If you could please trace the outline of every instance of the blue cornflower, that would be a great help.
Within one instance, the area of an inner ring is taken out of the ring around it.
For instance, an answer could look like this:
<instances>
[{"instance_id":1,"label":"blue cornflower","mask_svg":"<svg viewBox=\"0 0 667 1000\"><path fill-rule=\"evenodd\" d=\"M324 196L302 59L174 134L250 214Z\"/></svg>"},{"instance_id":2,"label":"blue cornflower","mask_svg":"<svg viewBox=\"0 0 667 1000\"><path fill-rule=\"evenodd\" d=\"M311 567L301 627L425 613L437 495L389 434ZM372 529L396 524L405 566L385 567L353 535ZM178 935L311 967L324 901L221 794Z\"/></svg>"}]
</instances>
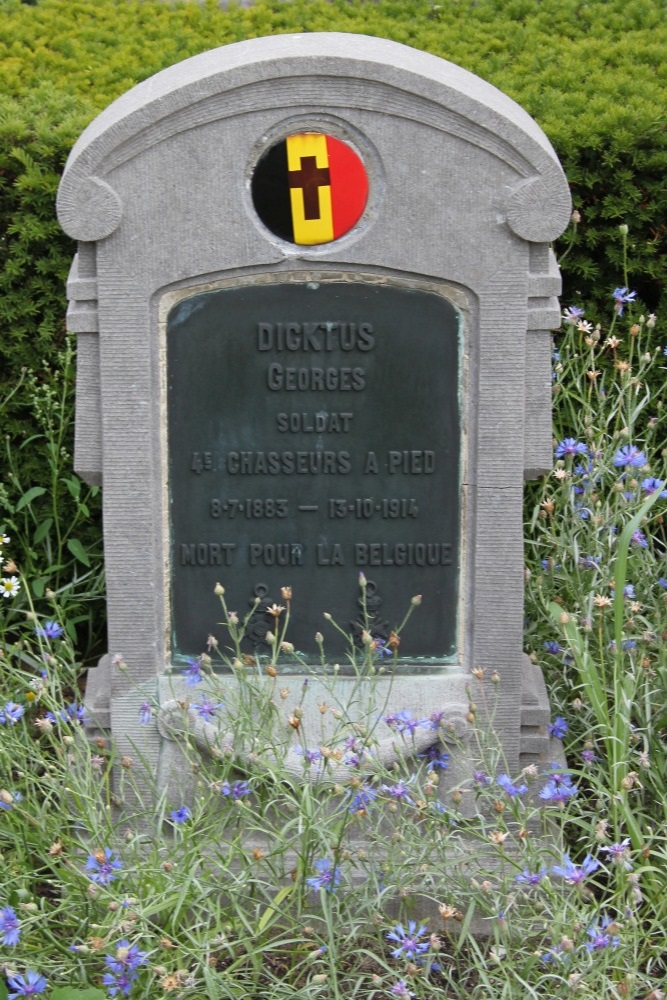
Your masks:
<instances>
[{"instance_id":1,"label":"blue cornflower","mask_svg":"<svg viewBox=\"0 0 667 1000\"><path fill-rule=\"evenodd\" d=\"M300 746L294 747L294 752L298 755L303 757L304 761L304 765L310 765L322 760L323 756L321 751L318 749L309 748Z\"/></svg>"},{"instance_id":2,"label":"blue cornflower","mask_svg":"<svg viewBox=\"0 0 667 1000\"><path fill-rule=\"evenodd\" d=\"M85 724L90 722L86 712L85 706L74 703L70 703L69 705L59 710L57 716L52 712L47 712L46 717L51 723L56 725L62 722L75 724L80 723Z\"/></svg>"},{"instance_id":3,"label":"blue cornflower","mask_svg":"<svg viewBox=\"0 0 667 1000\"><path fill-rule=\"evenodd\" d=\"M648 542L645 534L641 530L637 530L631 534L631 540L632 544L640 548L648 548Z\"/></svg>"},{"instance_id":4,"label":"blue cornflower","mask_svg":"<svg viewBox=\"0 0 667 1000\"><path fill-rule=\"evenodd\" d=\"M213 703L207 696L201 702L192 704L192 708L196 711L200 718L204 719L204 721L209 722L217 712L220 709L224 707L223 703Z\"/></svg>"},{"instance_id":5,"label":"blue cornflower","mask_svg":"<svg viewBox=\"0 0 667 1000\"><path fill-rule=\"evenodd\" d=\"M660 490L660 498L667 498L667 490L662 489L665 485L665 481L652 477L642 479L641 483L641 487L646 493L651 494Z\"/></svg>"},{"instance_id":6,"label":"blue cornflower","mask_svg":"<svg viewBox=\"0 0 667 1000\"><path fill-rule=\"evenodd\" d=\"M621 842L600 848L600 853L607 853L612 861L617 864L622 865L626 870L631 871L633 866L630 860L630 840L627 838Z\"/></svg>"},{"instance_id":7,"label":"blue cornflower","mask_svg":"<svg viewBox=\"0 0 667 1000\"><path fill-rule=\"evenodd\" d=\"M542 868L537 872L532 872L526 868L523 871L515 876L515 882L521 883L531 886L537 886L548 874L548 869Z\"/></svg>"},{"instance_id":8,"label":"blue cornflower","mask_svg":"<svg viewBox=\"0 0 667 1000\"><path fill-rule=\"evenodd\" d=\"M223 797L236 801L250 794L251 790L248 780L238 780L231 783L225 779L216 786Z\"/></svg>"},{"instance_id":9,"label":"blue cornflower","mask_svg":"<svg viewBox=\"0 0 667 1000\"><path fill-rule=\"evenodd\" d=\"M391 995L401 998L411 998L415 996L414 992L409 990L405 981L403 980L399 980L391 987L390 992Z\"/></svg>"},{"instance_id":10,"label":"blue cornflower","mask_svg":"<svg viewBox=\"0 0 667 1000\"><path fill-rule=\"evenodd\" d=\"M36 626L35 630L35 634L39 637L47 639L56 639L63 635L64 630L57 622L49 620L45 622L43 626Z\"/></svg>"},{"instance_id":11,"label":"blue cornflower","mask_svg":"<svg viewBox=\"0 0 667 1000\"><path fill-rule=\"evenodd\" d=\"M32 996L44 992L47 986L47 981L44 976L32 970L28 970L25 975L7 976L8 985L16 992L8 993L8 1000L16 1000L21 997Z\"/></svg>"},{"instance_id":12,"label":"blue cornflower","mask_svg":"<svg viewBox=\"0 0 667 1000\"><path fill-rule=\"evenodd\" d=\"M624 651L629 651L633 650L637 648L637 644L636 640L632 639L626 639L622 640L621 649ZM616 650L616 644L615 640L611 640L608 647L612 650Z\"/></svg>"},{"instance_id":13,"label":"blue cornflower","mask_svg":"<svg viewBox=\"0 0 667 1000\"><path fill-rule=\"evenodd\" d=\"M475 783L481 786L486 786L492 782L492 778L487 774L483 771L477 770L473 772L472 778Z\"/></svg>"},{"instance_id":14,"label":"blue cornflower","mask_svg":"<svg viewBox=\"0 0 667 1000\"><path fill-rule=\"evenodd\" d=\"M600 866L598 861L593 858L590 854L586 855L582 863L578 866L573 863L567 853L563 857L563 864L552 866L551 872L556 875L563 878L566 883L570 885L579 885L591 874L597 870Z\"/></svg>"},{"instance_id":15,"label":"blue cornflower","mask_svg":"<svg viewBox=\"0 0 667 1000\"><path fill-rule=\"evenodd\" d=\"M542 801L563 804L569 799L575 796L579 790L576 785L560 783L551 779L547 783L539 792L539 796Z\"/></svg>"},{"instance_id":16,"label":"blue cornflower","mask_svg":"<svg viewBox=\"0 0 667 1000\"><path fill-rule=\"evenodd\" d=\"M364 745L362 741L355 737L348 737L344 742L345 754L343 758L343 763L348 766L353 767L359 767L370 754L369 749Z\"/></svg>"},{"instance_id":17,"label":"blue cornflower","mask_svg":"<svg viewBox=\"0 0 667 1000\"><path fill-rule=\"evenodd\" d=\"M663 577L659 577L657 581L658 586L662 589L667 589L667 578Z\"/></svg>"},{"instance_id":18,"label":"blue cornflower","mask_svg":"<svg viewBox=\"0 0 667 1000\"><path fill-rule=\"evenodd\" d=\"M612 294L614 299L614 310L619 316L623 314L624 305L628 303L634 302L637 293L634 291L629 291L626 286L615 288Z\"/></svg>"},{"instance_id":19,"label":"blue cornflower","mask_svg":"<svg viewBox=\"0 0 667 1000\"><path fill-rule=\"evenodd\" d=\"M426 730L438 731L446 714L444 709L438 710L431 713L428 718L422 719L419 724L419 727Z\"/></svg>"},{"instance_id":20,"label":"blue cornflower","mask_svg":"<svg viewBox=\"0 0 667 1000\"><path fill-rule=\"evenodd\" d=\"M407 933L402 924L398 924L387 935L387 940L397 943L399 947L392 951L392 957L397 959L403 957L412 960L427 951L430 943L418 940L426 933L426 925L417 926L416 921L409 921Z\"/></svg>"},{"instance_id":21,"label":"blue cornflower","mask_svg":"<svg viewBox=\"0 0 667 1000\"><path fill-rule=\"evenodd\" d=\"M547 725L547 730L550 735L558 739L562 739L568 731L569 727L567 722L562 716L557 716L553 721Z\"/></svg>"},{"instance_id":22,"label":"blue cornflower","mask_svg":"<svg viewBox=\"0 0 667 1000\"><path fill-rule=\"evenodd\" d=\"M400 712L384 717L384 722L390 727L401 733L407 732L413 735L417 728L421 727L423 721L413 717L408 710L401 710Z\"/></svg>"},{"instance_id":23,"label":"blue cornflower","mask_svg":"<svg viewBox=\"0 0 667 1000\"><path fill-rule=\"evenodd\" d=\"M119 993L128 996L137 977L136 973L131 973L124 970L119 973L115 974L108 972L103 974L102 983L107 989L110 996L114 997Z\"/></svg>"},{"instance_id":24,"label":"blue cornflower","mask_svg":"<svg viewBox=\"0 0 667 1000\"><path fill-rule=\"evenodd\" d=\"M559 764L556 762L551 762L549 766L549 770L544 772L546 777L558 784L563 784L572 785L572 776L569 772L561 770Z\"/></svg>"},{"instance_id":25,"label":"blue cornflower","mask_svg":"<svg viewBox=\"0 0 667 1000\"><path fill-rule=\"evenodd\" d=\"M369 785L365 784L356 789L348 810L352 814L365 814L376 798L377 796L377 791Z\"/></svg>"},{"instance_id":26,"label":"blue cornflower","mask_svg":"<svg viewBox=\"0 0 667 1000\"><path fill-rule=\"evenodd\" d=\"M182 824L188 821L191 817L191 811L187 806L183 806L170 812L170 818L174 824Z\"/></svg>"},{"instance_id":27,"label":"blue cornflower","mask_svg":"<svg viewBox=\"0 0 667 1000\"><path fill-rule=\"evenodd\" d=\"M117 878L114 873L123 867L122 862L109 847L97 850L94 854L89 855L84 869L91 874L89 876L92 881L105 886Z\"/></svg>"},{"instance_id":28,"label":"blue cornflower","mask_svg":"<svg viewBox=\"0 0 667 1000\"><path fill-rule=\"evenodd\" d=\"M312 888L319 889L323 889L329 892L333 892L340 885L340 867L333 865L331 859L324 858L314 861L314 868L319 873L306 879L306 884Z\"/></svg>"},{"instance_id":29,"label":"blue cornflower","mask_svg":"<svg viewBox=\"0 0 667 1000\"><path fill-rule=\"evenodd\" d=\"M591 952L603 949L609 947L616 947L620 942L619 937L612 932L617 929L614 921L608 916L604 916L599 922L595 922L588 928L586 932L590 939L585 945L586 950Z\"/></svg>"},{"instance_id":30,"label":"blue cornflower","mask_svg":"<svg viewBox=\"0 0 667 1000\"><path fill-rule=\"evenodd\" d=\"M4 707L0 709L0 724L6 724L15 725L24 714L24 706L13 702L8 702Z\"/></svg>"},{"instance_id":31,"label":"blue cornflower","mask_svg":"<svg viewBox=\"0 0 667 1000\"><path fill-rule=\"evenodd\" d=\"M647 459L645 453L632 445L625 445L617 450L614 457L614 466L619 467L631 467L640 468L647 464Z\"/></svg>"},{"instance_id":32,"label":"blue cornflower","mask_svg":"<svg viewBox=\"0 0 667 1000\"><path fill-rule=\"evenodd\" d=\"M585 310L583 308L575 306L569 306L564 310L562 318L566 325L572 326L576 326L579 321L584 317Z\"/></svg>"},{"instance_id":33,"label":"blue cornflower","mask_svg":"<svg viewBox=\"0 0 667 1000\"><path fill-rule=\"evenodd\" d=\"M579 558L578 564L580 568L585 569L592 569L596 568L599 564L600 560L600 556L583 556Z\"/></svg>"},{"instance_id":34,"label":"blue cornflower","mask_svg":"<svg viewBox=\"0 0 667 1000\"><path fill-rule=\"evenodd\" d=\"M528 789L526 784L518 785L512 782L511 778L506 774L502 774L497 777L496 782L504 791L512 797L522 796Z\"/></svg>"},{"instance_id":35,"label":"blue cornflower","mask_svg":"<svg viewBox=\"0 0 667 1000\"><path fill-rule=\"evenodd\" d=\"M144 701L139 707L138 722L142 725L148 724L152 717L152 707L150 702Z\"/></svg>"},{"instance_id":36,"label":"blue cornflower","mask_svg":"<svg viewBox=\"0 0 667 1000\"><path fill-rule=\"evenodd\" d=\"M624 598L635 600L636 596L635 588L632 583L629 583L624 586L623 590L623 594Z\"/></svg>"},{"instance_id":37,"label":"blue cornflower","mask_svg":"<svg viewBox=\"0 0 667 1000\"><path fill-rule=\"evenodd\" d=\"M47 639L56 639L61 637L64 633L64 629L57 621L48 620L42 625L35 626L35 634L39 637Z\"/></svg>"},{"instance_id":38,"label":"blue cornflower","mask_svg":"<svg viewBox=\"0 0 667 1000\"><path fill-rule=\"evenodd\" d=\"M13 908L8 906L0 910L0 939L5 946L14 946L19 943L20 935L20 923Z\"/></svg>"},{"instance_id":39,"label":"blue cornflower","mask_svg":"<svg viewBox=\"0 0 667 1000\"><path fill-rule=\"evenodd\" d=\"M560 942L554 945L540 956L542 962L546 964L555 963L561 961L567 961L569 958L569 954L565 949L562 943Z\"/></svg>"},{"instance_id":40,"label":"blue cornflower","mask_svg":"<svg viewBox=\"0 0 667 1000\"><path fill-rule=\"evenodd\" d=\"M105 962L108 968L115 973L121 973L124 971L131 973L135 972L138 967L146 962L147 953L140 950L136 944L131 945L127 939L122 939L116 946L116 951L115 955L106 955Z\"/></svg>"},{"instance_id":41,"label":"blue cornflower","mask_svg":"<svg viewBox=\"0 0 667 1000\"><path fill-rule=\"evenodd\" d=\"M551 640L543 643L543 647L547 653L556 656L562 652L562 648L558 642Z\"/></svg>"},{"instance_id":42,"label":"blue cornflower","mask_svg":"<svg viewBox=\"0 0 667 1000\"><path fill-rule=\"evenodd\" d=\"M16 791L10 792L4 789L0 793L0 808L6 811L10 811L15 804L22 801L22 797L21 793Z\"/></svg>"},{"instance_id":43,"label":"blue cornflower","mask_svg":"<svg viewBox=\"0 0 667 1000\"><path fill-rule=\"evenodd\" d=\"M584 443L576 441L574 438L564 438L556 447L555 452L556 458L562 458L567 456L584 455L588 455L588 448Z\"/></svg>"},{"instance_id":44,"label":"blue cornflower","mask_svg":"<svg viewBox=\"0 0 667 1000\"><path fill-rule=\"evenodd\" d=\"M450 755L440 749L438 744L434 744L426 749L423 753L417 755L418 759L426 761L428 770L445 769L449 766Z\"/></svg>"},{"instance_id":45,"label":"blue cornflower","mask_svg":"<svg viewBox=\"0 0 667 1000\"><path fill-rule=\"evenodd\" d=\"M188 667L184 672L185 683L189 686L195 686L203 681L202 672L202 662L198 659L188 658Z\"/></svg>"},{"instance_id":46,"label":"blue cornflower","mask_svg":"<svg viewBox=\"0 0 667 1000\"><path fill-rule=\"evenodd\" d=\"M375 638L372 643L372 650L381 658L384 656L392 657L393 653L392 649L387 646L385 639L379 638Z\"/></svg>"},{"instance_id":47,"label":"blue cornflower","mask_svg":"<svg viewBox=\"0 0 667 1000\"><path fill-rule=\"evenodd\" d=\"M413 775L407 782L402 779L393 785L390 786L385 784L381 786L383 792L384 792L394 801L400 802L400 801L412 804L412 802L407 785L410 781L415 780Z\"/></svg>"},{"instance_id":48,"label":"blue cornflower","mask_svg":"<svg viewBox=\"0 0 667 1000\"><path fill-rule=\"evenodd\" d=\"M584 764L587 765L595 763L599 759L595 753L592 749L587 748L581 751L581 757Z\"/></svg>"}]
</instances>

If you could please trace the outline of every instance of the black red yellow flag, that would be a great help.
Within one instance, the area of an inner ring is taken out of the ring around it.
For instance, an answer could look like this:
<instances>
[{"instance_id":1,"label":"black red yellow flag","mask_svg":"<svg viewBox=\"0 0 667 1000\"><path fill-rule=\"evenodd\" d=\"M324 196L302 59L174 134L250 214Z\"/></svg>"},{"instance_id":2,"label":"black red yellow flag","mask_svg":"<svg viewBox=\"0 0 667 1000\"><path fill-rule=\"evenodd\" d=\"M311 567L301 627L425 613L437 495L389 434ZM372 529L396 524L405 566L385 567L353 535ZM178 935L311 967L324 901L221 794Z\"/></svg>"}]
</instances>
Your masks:
<instances>
[{"instance_id":1,"label":"black red yellow flag","mask_svg":"<svg viewBox=\"0 0 667 1000\"><path fill-rule=\"evenodd\" d=\"M321 133L297 133L289 136L271 148L258 164L252 182L253 201L259 216L271 231L298 245L312 245L330 242L345 234L356 224L363 213L368 195L368 181L363 162L350 146L335 137Z\"/></svg>"}]
</instances>

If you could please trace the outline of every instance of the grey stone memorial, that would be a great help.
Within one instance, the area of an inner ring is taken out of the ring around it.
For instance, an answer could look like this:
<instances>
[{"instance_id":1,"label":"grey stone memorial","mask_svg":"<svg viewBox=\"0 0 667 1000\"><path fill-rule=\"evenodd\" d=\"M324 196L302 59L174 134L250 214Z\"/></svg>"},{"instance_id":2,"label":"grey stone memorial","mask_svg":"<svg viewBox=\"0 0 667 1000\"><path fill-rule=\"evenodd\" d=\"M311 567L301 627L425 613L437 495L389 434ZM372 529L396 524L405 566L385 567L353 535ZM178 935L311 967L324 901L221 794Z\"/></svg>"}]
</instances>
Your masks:
<instances>
[{"instance_id":1,"label":"grey stone memorial","mask_svg":"<svg viewBox=\"0 0 667 1000\"><path fill-rule=\"evenodd\" d=\"M221 581L241 615L257 603L244 642L250 655L266 653L267 608L287 585L294 591L291 640L307 662L317 663L315 633L321 630L333 661L345 655L337 633L326 634L324 611L356 636L360 626L358 573L367 577L371 633L384 644L415 594L424 598L401 638L398 663L379 683L392 685L391 705L421 717L437 708L458 733L465 727L472 668L501 675L495 722L510 771L547 753L549 704L541 673L523 653L522 482L552 467L550 330L559 324L559 273L549 242L562 233L571 214L568 187L554 151L538 125L512 100L482 80L444 60L379 38L329 33L262 38L218 48L171 67L132 89L99 115L79 138L67 162L57 199L60 224L79 244L68 282L68 328L77 334L76 468L86 481L103 486L110 656L89 674L88 707L125 753L141 752L163 784L176 780L178 752L167 727L138 725L137 707L142 695L168 707L188 697L182 668L204 651L221 613L213 587ZM299 691L304 673L286 661L280 668L285 685ZM337 682L342 704L350 678L342 670ZM128 664L124 673L111 665L116 653Z\"/></svg>"}]
</instances>

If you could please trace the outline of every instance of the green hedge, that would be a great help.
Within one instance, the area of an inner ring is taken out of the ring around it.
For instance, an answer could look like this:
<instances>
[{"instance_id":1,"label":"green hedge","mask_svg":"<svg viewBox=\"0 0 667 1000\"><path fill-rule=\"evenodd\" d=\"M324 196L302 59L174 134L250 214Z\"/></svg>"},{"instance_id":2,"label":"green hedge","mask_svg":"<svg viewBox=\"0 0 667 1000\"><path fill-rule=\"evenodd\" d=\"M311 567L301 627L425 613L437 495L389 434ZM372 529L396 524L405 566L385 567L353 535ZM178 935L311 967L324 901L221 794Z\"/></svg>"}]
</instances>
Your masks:
<instances>
[{"instance_id":1,"label":"green hedge","mask_svg":"<svg viewBox=\"0 0 667 1000\"><path fill-rule=\"evenodd\" d=\"M64 343L64 282L74 248L55 221L54 200L59 177L70 147L87 123L114 98L164 67L209 48L247 38L287 32L337 30L383 36L442 56L485 78L518 101L537 119L555 145L571 184L574 203L582 217L570 250L564 263L565 302L601 302L623 279L618 224L630 226L629 281L649 310L658 310L667 272L667 184L666 77L667 25L663 0L487 0L375 0L261 0L250 7L222 10L211 0L174 5L156 0L43 0L32 6L13 0L0 0L0 404L16 383L22 368L39 369L43 359L50 363ZM6 404L3 430L17 445L35 432L34 420L19 392ZM40 483L39 454L26 448L22 460L25 480Z\"/></svg>"},{"instance_id":2,"label":"green hedge","mask_svg":"<svg viewBox=\"0 0 667 1000\"><path fill-rule=\"evenodd\" d=\"M450 0L439 5L422 0L363 2L308 0L259 2L249 8L219 9L215 3L171 5L154 0L46 0L32 7L15 0L0 0L0 297L2 380L15 377L16 369L48 353L62 332L62 282L72 249L59 232L52 209L57 178L73 140L95 114L131 86L174 62L215 46L258 35L292 31L339 30L382 35L453 60L485 78L519 101L546 130L564 164L583 221L565 265L566 299L598 297L622 282L617 225L627 222L631 235L631 281L650 310L658 309L667 270L667 92L664 53L667 49L667 21L662 0L634 0L631 6L619 0Z\"/></svg>"}]
</instances>

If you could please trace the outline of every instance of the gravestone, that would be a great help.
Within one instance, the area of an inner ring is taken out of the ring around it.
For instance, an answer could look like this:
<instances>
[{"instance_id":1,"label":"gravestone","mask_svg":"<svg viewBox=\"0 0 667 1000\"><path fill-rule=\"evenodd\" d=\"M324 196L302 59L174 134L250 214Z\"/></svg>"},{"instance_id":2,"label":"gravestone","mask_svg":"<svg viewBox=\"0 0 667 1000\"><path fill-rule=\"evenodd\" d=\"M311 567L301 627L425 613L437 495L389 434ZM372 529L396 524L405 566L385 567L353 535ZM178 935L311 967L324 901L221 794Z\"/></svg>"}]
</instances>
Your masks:
<instances>
[{"instance_id":1,"label":"gravestone","mask_svg":"<svg viewBox=\"0 0 667 1000\"><path fill-rule=\"evenodd\" d=\"M240 616L252 610L244 645L250 655L266 654L271 607L286 585L294 592L289 638L307 663L319 663L318 631L333 662L344 656L344 643L321 616L327 612L358 642L365 625L383 647L416 594L423 602L401 637L398 662L381 683L391 684L391 706L422 717L436 709L459 732L468 710L472 668L501 675L494 721L510 771L537 759L547 749L548 700L540 671L523 653L522 483L552 467L550 330L559 324L559 272L549 244L568 224L571 199L554 150L536 123L506 95L456 65L392 42L346 33L264 37L223 47L175 65L130 90L95 119L78 140L67 163L57 197L60 224L79 244L68 282L68 328L77 334L76 469L87 482L102 484L110 655L90 674L87 704L125 753L140 751L164 783L173 779L174 747L155 726L138 726L137 705L143 696L167 705L188 696L181 677L189 659L201 654L221 615L214 585L221 581ZM279 666L286 687L300 691L304 673L287 660ZM359 572L367 579L367 622L360 608ZM114 655L122 655L128 670L113 669ZM345 670L337 682L345 702Z\"/></svg>"}]
</instances>

